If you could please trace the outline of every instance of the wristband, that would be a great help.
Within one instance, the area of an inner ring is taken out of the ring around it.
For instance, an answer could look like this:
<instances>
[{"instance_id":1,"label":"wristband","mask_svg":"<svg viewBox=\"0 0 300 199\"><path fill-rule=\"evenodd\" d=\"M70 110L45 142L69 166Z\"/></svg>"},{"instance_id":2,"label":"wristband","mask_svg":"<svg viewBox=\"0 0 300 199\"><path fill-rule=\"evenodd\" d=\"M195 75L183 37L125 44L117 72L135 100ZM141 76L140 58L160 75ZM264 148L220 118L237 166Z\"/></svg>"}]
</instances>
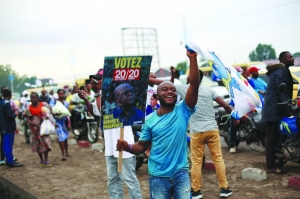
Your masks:
<instances>
[{"instance_id":1,"label":"wristband","mask_svg":"<svg viewBox=\"0 0 300 199\"><path fill-rule=\"evenodd\" d=\"M131 152L132 148L132 145L130 144L128 144L128 148L124 151Z\"/></svg>"},{"instance_id":2,"label":"wristband","mask_svg":"<svg viewBox=\"0 0 300 199\"><path fill-rule=\"evenodd\" d=\"M95 93L94 96L94 97L98 97L101 96L100 91L99 93Z\"/></svg>"}]
</instances>

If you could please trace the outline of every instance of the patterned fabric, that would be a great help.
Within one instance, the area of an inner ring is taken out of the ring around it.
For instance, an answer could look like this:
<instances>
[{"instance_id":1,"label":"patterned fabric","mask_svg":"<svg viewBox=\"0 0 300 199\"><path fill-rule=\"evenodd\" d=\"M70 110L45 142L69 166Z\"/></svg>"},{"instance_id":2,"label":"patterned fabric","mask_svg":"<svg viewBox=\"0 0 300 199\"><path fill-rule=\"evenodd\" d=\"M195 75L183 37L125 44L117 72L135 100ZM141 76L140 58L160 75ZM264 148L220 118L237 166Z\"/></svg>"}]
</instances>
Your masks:
<instances>
[{"instance_id":1,"label":"patterned fabric","mask_svg":"<svg viewBox=\"0 0 300 199\"><path fill-rule=\"evenodd\" d=\"M241 74L226 61L219 56L213 51L207 49L206 47L201 41L197 40L198 41L189 40L187 43L188 46L208 61L208 65L213 69L214 74L217 78L221 79L235 105L231 114L232 118L238 119L242 117L257 107L262 108L262 102L260 97Z\"/></svg>"},{"instance_id":2,"label":"patterned fabric","mask_svg":"<svg viewBox=\"0 0 300 199\"><path fill-rule=\"evenodd\" d=\"M32 122L36 124L40 124L38 126L34 126L30 124L29 127L31 129L32 135L32 146L31 148L33 152L42 153L50 150L50 141L49 136L40 136L40 126L42 121L43 121L42 117L42 113L41 109L42 107L46 107L50 109L50 107L47 103L43 102L39 102L39 105L36 107L31 106L33 105L28 106L25 110L24 115L31 117L32 117Z\"/></svg>"}]
</instances>

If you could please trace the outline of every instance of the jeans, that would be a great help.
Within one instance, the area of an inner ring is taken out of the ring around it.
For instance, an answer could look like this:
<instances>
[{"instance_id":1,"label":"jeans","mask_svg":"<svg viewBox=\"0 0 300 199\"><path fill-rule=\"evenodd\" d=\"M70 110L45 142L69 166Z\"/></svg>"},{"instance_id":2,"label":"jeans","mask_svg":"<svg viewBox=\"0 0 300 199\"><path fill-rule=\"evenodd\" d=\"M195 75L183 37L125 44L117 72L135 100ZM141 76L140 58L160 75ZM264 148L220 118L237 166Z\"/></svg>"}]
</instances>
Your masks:
<instances>
[{"instance_id":1,"label":"jeans","mask_svg":"<svg viewBox=\"0 0 300 199\"><path fill-rule=\"evenodd\" d=\"M109 196L110 194L110 199L123 199L124 197L123 184L123 180L126 184L130 195L130 199L141 199L142 197L139 182L136 176L135 170L136 162L136 158L135 156L128 158L123 158L122 161L122 172L118 173L118 158L117 158L113 156L106 156L106 163L107 171L108 183L107 181Z\"/></svg>"},{"instance_id":2,"label":"jeans","mask_svg":"<svg viewBox=\"0 0 300 199\"><path fill-rule=\"evenodd\" d=\"M6 163L8 164L12 164L14 163L12 151L13 151L13 147L15 134L14 132L6 132L5 134L4 132L3 138L4 138L2 142L3 142L3 148L2 148L4 152L4 155L6 159Z\"/></svg>"},{"instance_id":3,"label":"jeans","mask_svg":"<svg viewBox=\"0 0 300 199\"><path fill-rule=\"evenodd\" d=\"M1 136L1 161L5 159L4 154L3 144L4 140L4 133L0 132Z\"/></svg>"},{"instance_id":4,"label":"jeans","mask_svg":"<svg viewBox=\"0 0 300 199\"><path fill-rule=\"evenodd\" d=\"M150 197L152 199L172 199L170 198L177 199L189 199L191 198L190 185L190 181L188 171L180 170L174 174L170 177L157 177L149 175Z\"/></svg>"},{"instance_id":5,"label":"jeans","mask_svg":"<svg viewBox=\"0 0 300 199\"><path fill-rule=\"evenodd\" d=\"M221 144L220 139L219 130L212 130L207 132L199 133L194 133L190 134L191 141L190 145L191 149L191 159L192 163L191 174L191 184L192 190L196 192L196 191L201 190L201 177L202 161L204 152L205 144L207 144L216 169L216 172L219 183L219 188L227 188L228 184L226 176L226 171L224 162L222 156Z\"/></svg>"}]
</instances>

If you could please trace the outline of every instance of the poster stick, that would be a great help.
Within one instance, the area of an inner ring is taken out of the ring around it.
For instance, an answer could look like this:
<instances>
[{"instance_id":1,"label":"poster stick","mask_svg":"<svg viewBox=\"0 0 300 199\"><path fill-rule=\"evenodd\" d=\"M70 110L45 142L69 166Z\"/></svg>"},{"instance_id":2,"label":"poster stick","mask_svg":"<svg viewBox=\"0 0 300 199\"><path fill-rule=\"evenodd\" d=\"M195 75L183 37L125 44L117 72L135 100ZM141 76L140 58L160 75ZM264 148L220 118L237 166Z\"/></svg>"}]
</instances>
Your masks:
<instances>
[{"instance_id":1,"label":"poster stick","mask_svg":"<svg viewBox=\"0 0 300 199\"><path fill-rule=\"evenodd\" d=\"M122 170L122 161L123 151L119 151L118 167L118 172L121 172ZM123 140L124 138L124 127L121 127L120 130L120 140Z\"/></svg>"}]
</instances>

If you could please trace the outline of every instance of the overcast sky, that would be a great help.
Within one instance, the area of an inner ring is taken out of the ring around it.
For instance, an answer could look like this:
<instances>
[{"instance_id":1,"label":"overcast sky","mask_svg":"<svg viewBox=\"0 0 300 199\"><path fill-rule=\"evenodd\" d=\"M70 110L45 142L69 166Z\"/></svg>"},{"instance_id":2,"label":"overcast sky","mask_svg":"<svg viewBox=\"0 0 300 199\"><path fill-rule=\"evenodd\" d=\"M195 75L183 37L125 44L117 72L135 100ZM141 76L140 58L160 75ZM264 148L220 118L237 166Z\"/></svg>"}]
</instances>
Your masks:
<instances>
[{"instance_id":1,"label":"overcast sky","mask_svg":"<svg viewBox=\"0 0 300 199\"><path fill-rule=\"evenodd\" d=\"M140 27L157 29L158 48L160 59L160 66L166 68L186 60L185 50L182 44L185 35L200 38L211 49L215 51L230 63L244 62L249 61L248 55L259 43L270 44L275 48L277 56L281 51L300 52L300 0L195 0L166 1L160 0L145 1L119 0L79 0L0 0L0 65L10 64L20 75L36 76L40 78L52 78L57 82L82 78L94 73L103 66L104 56L110 56L123 55L122 36L121 28Z\"/></svg>"}]
</instances>

